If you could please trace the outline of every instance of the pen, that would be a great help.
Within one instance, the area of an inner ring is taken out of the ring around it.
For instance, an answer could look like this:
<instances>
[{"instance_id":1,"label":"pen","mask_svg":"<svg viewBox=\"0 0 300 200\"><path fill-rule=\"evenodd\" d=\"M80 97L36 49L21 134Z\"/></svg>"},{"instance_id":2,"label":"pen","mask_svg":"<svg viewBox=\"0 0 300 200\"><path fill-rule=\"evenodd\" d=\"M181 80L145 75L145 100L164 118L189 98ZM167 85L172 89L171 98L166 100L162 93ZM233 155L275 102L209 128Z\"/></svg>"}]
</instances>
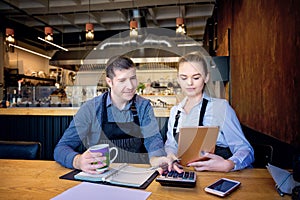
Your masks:
<instances>
[{"instance_id":1,"label":"pen","mask_svg":"<svg viewBox=\"0 0 300 200\"><path fill-rule=\"evenodd\" d=\"M166 167L167 169L169 165L166 163L163 164L158 166L154 166L147 169L150 170L155 170L159 168L163 168L161 169L166 170ZM182 169L184 168L179 164L180 160L181 159L177 159L172 161L172 165L176 163L177 163L177 166Z\"/></svg>"},{"instance_id":2,"label":"pen","mask_svg":"<svg viewBox=\"0 0 300 200\"><path fill-rule=\"evenodd\" d=\"M281 197L284 196L284 192L281 191L280 188L288 179L292 174L291 172L287 177L286 175L286 177L280 184L276 184L276 189L279 194Z\"/></svg>"},{"instance_id":3,"label":"pen","mask_svg":"<svg viewBox=\"0 0 300 200\"><path fill-rule=\"evenodd\" d=\"M280 196L283 197L284 195L285 194L281 191L279 187L276 187L276 189Z\"/></svg>"}]
</instances>

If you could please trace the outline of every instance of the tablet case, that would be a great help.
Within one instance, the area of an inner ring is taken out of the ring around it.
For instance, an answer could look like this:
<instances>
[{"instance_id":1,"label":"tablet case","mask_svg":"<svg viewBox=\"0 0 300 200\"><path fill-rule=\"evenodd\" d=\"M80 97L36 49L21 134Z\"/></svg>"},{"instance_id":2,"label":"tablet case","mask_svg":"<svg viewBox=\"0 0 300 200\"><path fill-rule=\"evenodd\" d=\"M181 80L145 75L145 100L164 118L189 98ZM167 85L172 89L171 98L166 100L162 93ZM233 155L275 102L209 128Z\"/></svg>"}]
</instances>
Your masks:
<instances>
[{"instance_id":1,"label":"tablet case","mask_svg":"<svg viewBox=\"0 0 300 200\"><path fill-rule=\"evenodd\" d=\"M203 157L201 152L207 152L214 153L217 137L218 137L219 129L217 126L196 126L194 127L184 127L180 128L180 132L178 142L178 153L177 157L181 159L180 163L183 165L187 165L189 163L200 160L205 160L205 157Z\"/></svg>"}]
</instances>

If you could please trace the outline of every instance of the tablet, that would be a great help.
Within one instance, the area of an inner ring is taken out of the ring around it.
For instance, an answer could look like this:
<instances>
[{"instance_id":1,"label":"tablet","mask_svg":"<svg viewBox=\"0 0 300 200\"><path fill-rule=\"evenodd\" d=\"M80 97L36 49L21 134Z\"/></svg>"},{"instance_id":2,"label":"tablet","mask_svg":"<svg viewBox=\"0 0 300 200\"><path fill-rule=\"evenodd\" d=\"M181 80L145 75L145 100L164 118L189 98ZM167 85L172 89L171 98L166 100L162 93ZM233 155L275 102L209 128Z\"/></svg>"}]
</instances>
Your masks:
<instances>
[{"instance_id":1,"label":"tablet","mask_svg":"<svg viewBox=\"0 0 300 200\"><path fill-rule=\"evenodd\" d=\"M218 135L219 131L219 127L215 126L198 126L194 127L184 127L180 128L180 131L178 141L178 153L177 155L180 160L180 163L183 165L200 160L205 160L205 157L203 157L201 152L207 152L214 153L216 142Z\"/></svg>"}]
</instances>

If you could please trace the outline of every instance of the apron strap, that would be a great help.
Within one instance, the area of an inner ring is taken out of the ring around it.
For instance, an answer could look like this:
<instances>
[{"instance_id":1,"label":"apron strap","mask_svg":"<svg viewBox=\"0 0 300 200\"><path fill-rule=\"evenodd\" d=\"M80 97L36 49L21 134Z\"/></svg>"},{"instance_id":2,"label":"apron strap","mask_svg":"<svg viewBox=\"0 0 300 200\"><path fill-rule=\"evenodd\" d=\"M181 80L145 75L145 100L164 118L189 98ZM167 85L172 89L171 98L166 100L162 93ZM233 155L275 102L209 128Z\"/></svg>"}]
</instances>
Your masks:
<instances>
[{"instance_id":1,"label":"apron strap","mask_svg":"<svg viewBox=\"0 0 300 200\"><path fill-rule=\"evenodd\" d=\"M199 126L203 126L203 122L204 116L206 109L208 101L207 99L203 98L203 100L200 113L199 122Z\"/></svg>"},{"instance_id":2,"label":"apron strap","mask_svg":"<svg viewBox=\"0 0 300 200\"><path fill-rule=\"evenodd\" d=\"M178 134L176 133L177 129L178 123L180 116L181 111L179 110L178 109L176 116L175 115L175 120L173 128L173 135L176 141L178 141Z\"/></svg>"},{"instance_id":3,"label":"apron strap","mask_svg":"<svg viewBox=\"0 0 300 200\"><path fill-rule=\"evenodd\" d=\"M207 105L208 101L207 99L203 98L203 100L200 112L199 122L199 126L203 126L203 120ZM181 111L179 110L178 109L176 116L175 115L175 120L173 128L173 135L176 140L177 142L178 140L178 134L176 133L177 129L178 123L180 116Z\"/></svg>"},{"instance_id":4,"label":"apron strap","mask_svg":"<svg viewBox=\"0 0 300 200\"><path fill-rule=\"evenodd\" d=\"M108 121L107 116L106 102L107 100L108 92L106 92L103 94L102 105L102 109L103 107L102 112L102 125L103 123L103 122L107 122Z\"/></svg>"},{"instance_id":5,"label":"apron strap","mask_svg":"<svg viewBox=\"0 0 300 200\"><path fill-rule=\"evenodd\" d=\"M133 115L134 123L138 125L139 127L140 125L140 124L137 111L135 103L136 101L136 94L135 94L132 100L132 105L131 103L130 109Z\"/></svg>"},{"instance_id":6,"label":"apron strap","mask_svg":"<svg viewBox=\"0 0 300 200\"><path fill-rule=\"evenodd\" d=\"M140 127L140 124L137 111L136 106L136 94L135 94L132 100L132 105L131 103L130 109L133 115L133 117L134 123ZM141 151L146 153L147 152L146 148L144 144L144 137L141 137L140 139L142 143L142 147L143 146L141 150ZM141 134L142 136L142 133Z\"/></svg>"}]
</instances>

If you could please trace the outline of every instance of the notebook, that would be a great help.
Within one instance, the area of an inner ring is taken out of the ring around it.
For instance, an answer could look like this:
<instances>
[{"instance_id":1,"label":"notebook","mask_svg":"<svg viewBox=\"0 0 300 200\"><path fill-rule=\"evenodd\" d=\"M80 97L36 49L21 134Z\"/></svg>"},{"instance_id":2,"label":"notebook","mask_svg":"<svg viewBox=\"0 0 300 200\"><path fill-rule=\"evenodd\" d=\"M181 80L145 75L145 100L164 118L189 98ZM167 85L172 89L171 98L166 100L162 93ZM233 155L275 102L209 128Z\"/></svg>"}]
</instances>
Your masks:
<instances>
[{"instance_id":1,"label":"notebook","mask_svg":"<svg viewBox=\"0 0 300 200\"><path fill-rule=\"evenodd\" d=\"M178 153L177 155L180 160L181 165L187 165L188 163L200 160L205 160L205 157L203 157L201 152L207 152L214 153L217 137L218 137L219 129L217 126L198 126L194 127L184 127L180 128L180 131L178 141Z\"/></svg>"},{"instance_id":2,"label":"notebook","mask_svg":"<svg viewBox=\"0 0 300 200\"><path fill-rule=\"evenodd\" d=\"M72 180L77 180L90 182L121 186L144 189L155 179L158 173L155 169L151 168L145 168L133 166L126 163L117 164L113 163L112 167L104 173L95 175L86 173L81 171L76 171L78 172L73 171L65 175L60 177L61 178Z\"/></svg>"}]
</instances>

